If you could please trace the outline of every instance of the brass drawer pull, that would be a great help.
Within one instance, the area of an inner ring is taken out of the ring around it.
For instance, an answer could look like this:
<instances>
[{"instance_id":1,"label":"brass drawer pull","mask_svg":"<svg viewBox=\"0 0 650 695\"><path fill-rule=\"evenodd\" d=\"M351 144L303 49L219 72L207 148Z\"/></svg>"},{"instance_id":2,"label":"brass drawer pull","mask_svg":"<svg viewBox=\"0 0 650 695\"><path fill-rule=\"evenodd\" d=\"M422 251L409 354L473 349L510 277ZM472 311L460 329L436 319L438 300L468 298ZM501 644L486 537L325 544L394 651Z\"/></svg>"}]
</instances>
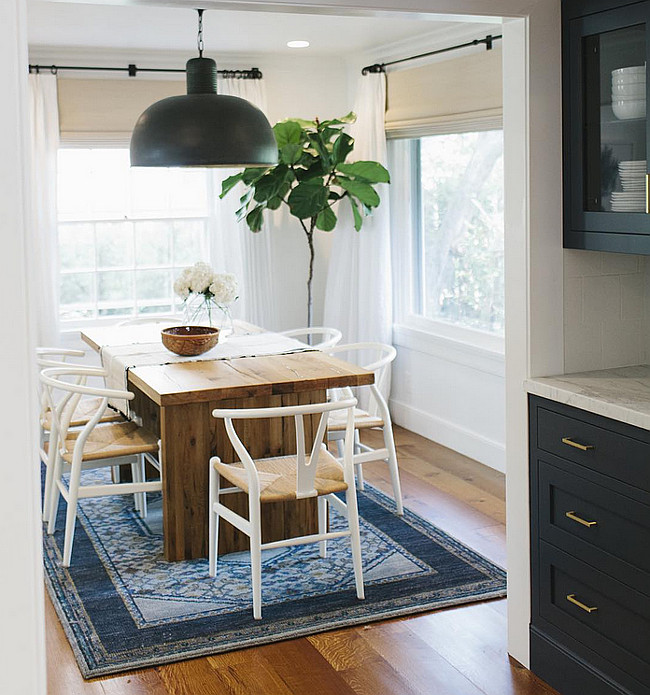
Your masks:
<instances>
[{"instance_id":1,"label":"brass drawer pull","mask_svg":"<svg viewBox=\"0 0 650 695\"><path fill-rule=\"evenodd\" d=\"M590 607L575 598L575 594L570 594L566 596L567 601L577 606L586 612L589 613L595 612L599 609L595 606Z\"/></svg>"},{"instance_id":2,"label":"brass drawer pull","mask_svg":"<svg viewBox=\"0 0 650 695\"><path fill-rule=\"evenodd\" d=\"M593 445L587 445L579 443L574 441L569 437L564 437L561 439L562 443L582 451L587 451L595 448Z\"/></svg>"},{"instance_id":3,"label":"brass drawer pull","mask_svg":"<svg viewBox=\"0 0 650 695\"><path fill-rule=\"evenodd\" d=\"M567 511L565 514L566 517L580 524L589 528L597 525L597 521L588 521L576 515L576 512L572 510L573 511Z\"/></svg>"}]
</instances>

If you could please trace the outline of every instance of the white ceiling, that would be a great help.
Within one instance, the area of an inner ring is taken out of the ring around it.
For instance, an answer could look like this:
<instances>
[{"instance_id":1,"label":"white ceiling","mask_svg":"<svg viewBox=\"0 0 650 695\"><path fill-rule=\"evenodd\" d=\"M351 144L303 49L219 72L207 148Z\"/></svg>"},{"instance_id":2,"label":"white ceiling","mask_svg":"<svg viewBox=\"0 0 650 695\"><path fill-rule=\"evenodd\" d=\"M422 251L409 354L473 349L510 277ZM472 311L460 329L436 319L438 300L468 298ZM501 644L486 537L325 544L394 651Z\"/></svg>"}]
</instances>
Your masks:
<instances>
[{"instance_id":1,"label":"white ceiling","mask_svg":"<svg viewBox=\"0 0 650 695\"><path fill-rule=\"evenodd\" d=\"M448 45L456 36L472 34L471 38L480 38L497 27L489 24L468 24L390 17L342 17L323 15L211 10L204 14L205 54L212 56L227 54L280 54L301 56L361 54L377 52L376 60L384 60L396 50L408 53L414 42L420 45L430 39L431 46ZM156 7L104 5L28 0L28 36L31 49L40 47L107 50L120 49L182 52L192 52L196 46L196 14L185 9ZM290 49L285 46L288 40L307 39L311 45L308 49Z\"/></svg>"}]
</instances>

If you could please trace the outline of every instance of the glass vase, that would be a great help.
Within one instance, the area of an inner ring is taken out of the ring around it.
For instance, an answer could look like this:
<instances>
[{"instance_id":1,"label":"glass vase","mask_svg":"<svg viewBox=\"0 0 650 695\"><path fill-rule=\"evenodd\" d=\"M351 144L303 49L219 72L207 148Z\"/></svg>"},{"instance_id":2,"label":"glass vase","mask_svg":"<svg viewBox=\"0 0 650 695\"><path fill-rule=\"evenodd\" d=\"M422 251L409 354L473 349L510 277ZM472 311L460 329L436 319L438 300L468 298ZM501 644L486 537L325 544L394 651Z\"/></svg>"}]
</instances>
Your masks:
<instances>
[{"instance_id":1,"label":"glass vase","mask_svg":"<svg viewBox=\"0 0 650 695\"><path fill-rule=\"evenodd\" d=\"M220 311L216 304L201 294L191 293L184 303L184 321L186 325L220 327Z\"/></svg>"},{"instance_id":2,"label":"glass vase","mask_svg":"<svg viewBox=\"0 0 650 695\"><path fill-rule=\"evenodd\" d=\"M232 314L229 306L219 306L218 309L220 324L219 322L220 334L220 339L225 338L234 333L234 324Z\"/></svg>"}]
</instances>

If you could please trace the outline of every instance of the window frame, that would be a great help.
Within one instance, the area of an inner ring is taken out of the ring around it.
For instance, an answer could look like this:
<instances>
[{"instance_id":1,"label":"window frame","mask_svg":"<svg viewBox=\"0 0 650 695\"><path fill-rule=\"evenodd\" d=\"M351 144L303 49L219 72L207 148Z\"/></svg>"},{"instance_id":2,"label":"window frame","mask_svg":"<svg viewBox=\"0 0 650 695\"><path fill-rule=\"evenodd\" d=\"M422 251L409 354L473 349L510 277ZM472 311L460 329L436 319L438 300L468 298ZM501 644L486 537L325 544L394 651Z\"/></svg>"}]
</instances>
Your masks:
<instances>
[{"instance_id":1,"label":"window frame","mask_svg":"<svg viewBox=\"0 0 650 695\"><path fill-rule=\"evenodd\" d=\"M57 214L57 288L58 292L57 309L61 334L75 332L81 329L113 325L117 322L134 318L141 318L161 316L172 316L181 317L183 313L182 307L172 292L170 295L171 309L158 312L137 313L138 307L144 300L138 300L136 274L138 270L166 270L178 273L181 267L173 264L174 258L167 264L139 268L136 261L135 248L135 225L132 231L133 239L133 263L128 267L121 267L98 269L96 264L97 232L93 225L100 223L128 222L134 225L140 222L167 222L197 220L203 221L205 226L204 233L206 248L206 257L196 259L212 263L214 248L211 231L214 225L215 202L211 193L212 182L210 174L206 174L209 178L208 183L206 215L185 214L172 217L159 217L148 215L141 217L119 217L110 215L82 220L69 219L64 215L63 219ZM132 298L133 304L131 313L66 319L61 315L62 307L60 292L62 276L78 273L88 273L93 275L94 297L92 301L92 308L96 313L100 304L97 295L98 273L111 271L132 273ZM66 271L62 269L59 257L59 225L89 224L93 226L93 247L95 255L94 268ZM59 142L59 150L66 149L128 149L128 144L121 141L109 144L103 141L93 139L78 143Z\"/></svg>"},{"instance_id":2,"label":"window frame","mask_svg":"<svg viewBox=\"0 0 650 695\"><path fill-rule=\"evenodd\" d=\"M487 355L502 359L505 353L505 335L423 315L423 267L424 259L421 251L423 234L422 211L421 162L421 139L428 136L503 129L502 123L476 121L471 128L465 123L457 129L449 126L443 133L439 128L425 134L421 131L413 132L410 137L400 133L399 137L389 138L389 142L399 140L408 140L410 166L408 170L411 199L408 224L394 227L403 230L393 242L394 293L394 331L396 342L404 346L437 354L440 343L445 341L473 347ZM403 283L403 278L410 278L408 283ZM409 238L405 239L403 234L408 234Z\"/></svg>"}]
</instances>

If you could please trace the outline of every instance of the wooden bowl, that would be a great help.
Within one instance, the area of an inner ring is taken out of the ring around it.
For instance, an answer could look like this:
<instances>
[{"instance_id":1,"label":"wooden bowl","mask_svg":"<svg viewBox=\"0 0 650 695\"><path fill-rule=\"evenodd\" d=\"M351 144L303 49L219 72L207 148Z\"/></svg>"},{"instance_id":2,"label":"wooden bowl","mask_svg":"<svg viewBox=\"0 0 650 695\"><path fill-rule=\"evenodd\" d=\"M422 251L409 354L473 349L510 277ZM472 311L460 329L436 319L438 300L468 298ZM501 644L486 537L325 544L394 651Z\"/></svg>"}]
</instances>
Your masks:
<instances>
[{"instance_id":1,"label":"wooden bowl","mask_svg":"<svg viewBox=\"0 0 650 695\"><path fill-rule=\"evenodd\" d=\"M161 336L163 345L169 350L174 353L183 356L196 356L204 353L211 349L218 343L219 335L219 329L210 327L198 326L174 326L161 330Z\"/></svg>"}]
</instances>

